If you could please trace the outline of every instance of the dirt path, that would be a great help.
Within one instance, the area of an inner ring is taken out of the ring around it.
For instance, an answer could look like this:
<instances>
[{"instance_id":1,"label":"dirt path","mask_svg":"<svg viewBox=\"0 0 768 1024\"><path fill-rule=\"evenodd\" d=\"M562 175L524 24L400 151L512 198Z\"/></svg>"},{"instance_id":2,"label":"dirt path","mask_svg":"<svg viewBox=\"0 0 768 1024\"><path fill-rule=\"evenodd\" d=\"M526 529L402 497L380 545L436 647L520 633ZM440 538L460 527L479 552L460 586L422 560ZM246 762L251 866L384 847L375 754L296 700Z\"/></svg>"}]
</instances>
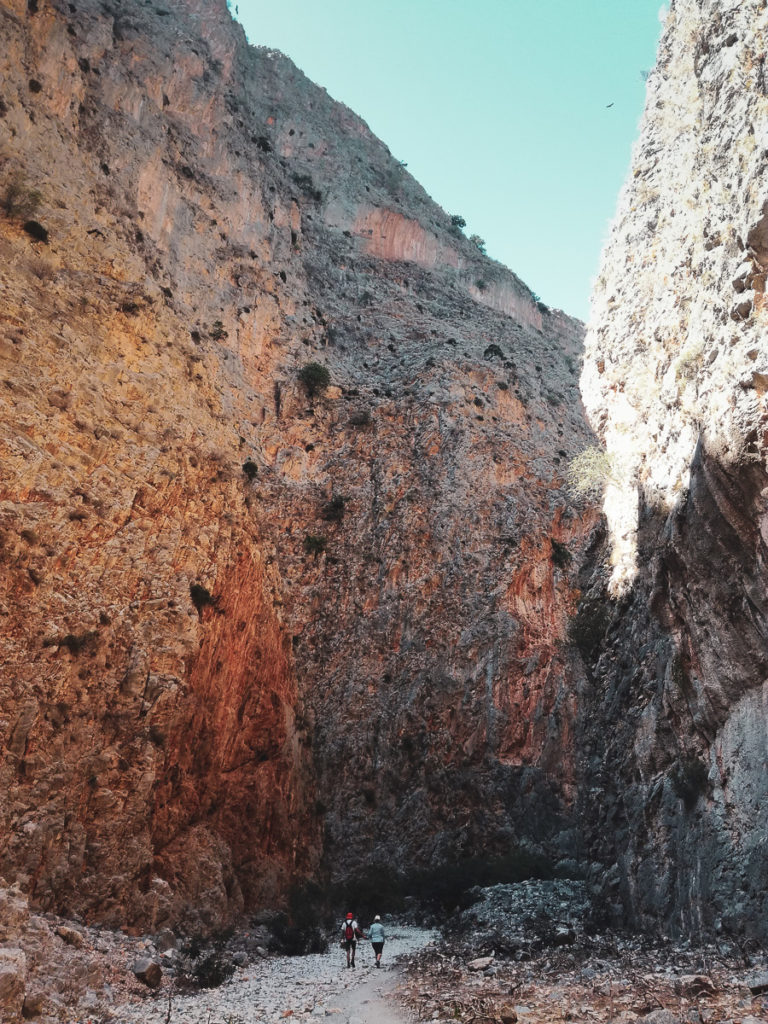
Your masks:
<instances>
[{"instance_id":1,"label":"dirt path","mask_svg":"<svg viewBox=\"0 0 768 1024\"><path fill-rule=\"evenodd\" d=\"M345 990L339 1002L339 1008L350 1024L409 1024L409 1017L393 996L402 974L395 964L381 969L368 970L361 982Z\"/></svg>"},{"instance_id":2,"label":"dirt path","mask_svg":"<svg viewBox=\"0 0 768 1024\"><path fill-rule=\"evenodd\" d=\"M138 1001L112 1008L121 1024L277 1024L289 1024L296 1019L311 1024L331 1017L327 1024L408 1024L409 1018L393 996L402 975L395 959L421 948L432 940L432 933L417 928L391 927L388 931L381 970L376 968L370 943L363 941L358 948L357 966L354 970L346 968L344 951L335 946L328 953L301 957L268 957L237 971L234 977L219 988L173 998L169 1018L168 990L147 994Z\"/></svg>"}]
</instances>

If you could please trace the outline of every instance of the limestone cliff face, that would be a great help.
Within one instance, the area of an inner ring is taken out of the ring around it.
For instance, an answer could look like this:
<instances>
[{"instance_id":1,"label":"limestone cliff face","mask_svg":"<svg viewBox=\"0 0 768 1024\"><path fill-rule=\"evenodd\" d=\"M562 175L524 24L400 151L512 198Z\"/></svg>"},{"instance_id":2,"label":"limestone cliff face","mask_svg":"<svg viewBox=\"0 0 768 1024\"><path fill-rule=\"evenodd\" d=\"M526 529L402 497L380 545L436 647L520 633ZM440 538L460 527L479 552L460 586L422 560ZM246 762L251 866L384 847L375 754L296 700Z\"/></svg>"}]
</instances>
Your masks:
<instances>
[{"instance_id":1,"label":"limestone cliff face","mask_svg":"<svg viewBox=\"0 0 768 1024\"><path fill-rule=\"evenodd\" d=\"M34 905L127 927L218 927L242 908L273 903L326 862L338 873L385 858L402 868L521 845L564 861L576 852L573 737L577 700L565 625L577 599L572 576L594 516L574 514L562 490L561 469L588 436L577 392L580 325L539 305L516 276L481 256L356 116L315 87L281 54L248 47L221 0L169 0L164 4L0 0L0 185L43 194L34 216L49 240L29 236L18 215L0 216L2 402L0 768L0 875L19 881ZM310 361L328 368L331 386L310 397L297 374Z\"/></svg>"},{"instance_id":2,"label":"limestone cliff face","mask_svg":"<svg viewBox=\"0 0 768 1024\"><path fill-rule=\"evenodd\" d=\"M611 460L605 505L611 535L606 555L613 568L585 588L585 608L594 625L592 714L618 723L610 739L589 726L587 771L607 787L608 797L597 811L592 850L599 860L613 865L606 879L617 913L624 907L635 922L695 930L716 927L765 935L766 717L765 702L767 613L766 590L766 330L768 98L765 57L768 11L763 0L674 0L666 22L639 139L595 289L582 386L592 423L604 439Z\"/></svg>"}]
</instances>

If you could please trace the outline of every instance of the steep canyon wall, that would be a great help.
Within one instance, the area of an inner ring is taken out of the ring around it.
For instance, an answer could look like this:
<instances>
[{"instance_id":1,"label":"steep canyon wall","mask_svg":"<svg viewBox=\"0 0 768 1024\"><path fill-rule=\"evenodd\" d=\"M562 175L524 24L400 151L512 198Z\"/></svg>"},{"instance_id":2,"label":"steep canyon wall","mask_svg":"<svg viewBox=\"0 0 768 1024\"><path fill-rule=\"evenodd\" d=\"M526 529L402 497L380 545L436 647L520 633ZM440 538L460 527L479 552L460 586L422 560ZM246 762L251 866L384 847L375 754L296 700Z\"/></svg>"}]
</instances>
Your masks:
<instances>
[{"instance_id":1,"label":"steep canyon wall","mask_svg":"<svg viewBox=\"0 0 768 1024\"><path fill-rule=\"evenodd\" d=\"M523 848L568 866L577 854L575 729L580 674L566 631L578 597L574 573L597 513L573 509L561 480L567 461L590 437L577 391L581 325L540 305L512 273L482 257L357 117L311 83L281 54L248 46L222 0L169 0L164 3L0 0L0 247L2 406L0 521L0 754L0 876L19 881L36 906L125 927L217 928L243 909L274 904L294 885L324 869L349 872L382 860L404 870L487 849L489 856ZM297 378L310 361L327 367L331 385L312 397ZM9 186L22 198L41 192L33 214L12 208ZM24 229L30 216L49 234L47 240Z\"/></svg>"},{"instance_id":2,"label":"steep canyon wall","mask_svg":"<svg viewBox=\"0 0 768 1024\"><path fill-rule=\"evenodd\" d=\"M766 599L766 384L768 377L765 300L768 139L768 89L765 65L768 13L764 0L673 0L664 28L657 66L649 79L645 116L597 282L586 346L582 390L592 423L605 442L609 460L605 507L611 540L603 552L608 569L583 580L583 610L595 627L591 669L592 697L586 697L585 774L601 801L585 801L585 819L594 822L589 847L599 867L606 904L619 919L695 933L717 929L766 937L766 690L768 611ZM597 724L608 719L617 726L608 738Z\"/></svg>"}]
</instances>

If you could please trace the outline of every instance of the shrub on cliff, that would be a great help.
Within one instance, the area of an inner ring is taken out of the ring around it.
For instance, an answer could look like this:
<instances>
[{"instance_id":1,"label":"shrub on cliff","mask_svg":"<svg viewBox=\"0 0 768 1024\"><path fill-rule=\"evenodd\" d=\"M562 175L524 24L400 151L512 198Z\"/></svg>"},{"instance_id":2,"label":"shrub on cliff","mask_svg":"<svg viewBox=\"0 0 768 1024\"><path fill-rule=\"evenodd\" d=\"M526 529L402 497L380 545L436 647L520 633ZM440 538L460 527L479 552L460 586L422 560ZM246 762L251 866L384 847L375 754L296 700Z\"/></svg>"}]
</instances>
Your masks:
<instances>
[{"instance_id":1,"label":"shrub on cliff","mask_svg":"<svg viewBox=\"0 0 768 1024\"><path fill-rule=\"evenodd\" d=\"M610 623L610 613L608 607L601 600L589 598L580 602L576 615L570 620L568 630L568 639L579 651L587 664L593 661Z\"/></svg>"},{"instance_id":2,"label":"shrub on cliff","mask_svg":"<svg viewBox=\"0 0 768 1024\"><path fill-rule=\"evenodd\" d=\"M190 585L190 597L199 615L202 615L203 609L207 606L216 606L216 600L205 586L198 583L194 583Z\"/></svg>"},{"instance_id":3,"label":"shrub on cliff","mask_svg":"<svg viewBox=\"0 0 768 1024\"><path fill-rule=\"evenodd\" d=\"M553 538L550 539L552 554L552 561L555 566L559 568L564 569L568 567L572 560L572 556L566 545L559 542Z\"/></svg>"},{"instance_id":4,"label":"shrub on cliff","mask_svg":"<svg viewBox=\"0 0 768 1024\"><path fill-rule=\"evenodd\" d=\"M461 215L455 214L450 217L451 228L450 229L451 233L457 236L461 236L466 225L466 221Z\"/></svg>"},{"instance_id":5,"label":"shrub on cliff","mask_svg":"<svg viewBox=\"0 0 768 1024\"><path fill-rule=\"evenodd\" d=\"M568 488L575 494L580 496L597 498L601 497L608 483L617 482L618 476L614 457L600 447L595 445L585 449L570 460L566 473L566 480Z\"/></svg>"},{"instance_id":6,"label":"shrub on cliff","mask_svg":"<svg viewBox=\"0 0 768 1024\"><path fill-rule=\"evenodd\" d=\"M307 534L304 539L304 549L306 553L314 555L315 557L325 551L327 544L327 540L324 536Z\"/></svg>"},{"instance_id":7,"label":"shrub on cliff","mask_svg":"<svg viewBox=\"0 0 768 1024\"><path fill-rule=\"evenodd\" d=\"M49 233L47 229L36 220L26 220L23 225L23 229L29 236L35 240L48 244L49 240Z\"/></svg>"},{"instance_id":8,"label":"shrub on cliff","mask_svg":"<svg viewBox=\"0 0 768 1024\"><path fill-rule=\"evenodd\" d=\"M335 495L324 506L321 514L324 521L339 523L343 520L345 507L345 498L339 495Z\"/></svg>"},{"instance_id":9,"label":"shrub on cliff","mask_svg":"<svg viewBox=\"0 0 768 1024\"><path fill-rule=\"evenodd\" d=\"M29 187L25 177L21 172L16 172L6 184L0 199L0 205L7 217L27 221L34 216L42 201L42 194L37 190Z\"/></svg>"},{"instance_id":10,"label":"shrub on cliff","mask_svg":"<svg viewBox=\"0 0 768 1024\"><path fill-rule=\"evenodd\" d=\"M330 371L323 365L316 362L310 362L301 368L298 374L298 379L304 386L310 398L312 398L326 389L330 383Z\"/></svg>"},{"instance_id":11,"label":"shrub on cliff","mask_svg":"<svg viewBox=\"0 0 768 1024\"><path fill-rule=\"evenodd\" d=\"M687 810L692 810L699 798L707 791L709 783L709 774L707 765L694 755L682 759L671 772L670 779L675 793L682 801Z\"/></svg>"},{"instance_id":12,"label":"shrub on cliff","mask_svg":"<svg viewBox=\"0 0 768 1024\"><path fill-rule=\"evenodd\" d=\"M223 340L228 337L228 333L225 329L221 320L216 320L213 324L210 333L211 338L216 341Z\"/></svg>"}]
</instances>

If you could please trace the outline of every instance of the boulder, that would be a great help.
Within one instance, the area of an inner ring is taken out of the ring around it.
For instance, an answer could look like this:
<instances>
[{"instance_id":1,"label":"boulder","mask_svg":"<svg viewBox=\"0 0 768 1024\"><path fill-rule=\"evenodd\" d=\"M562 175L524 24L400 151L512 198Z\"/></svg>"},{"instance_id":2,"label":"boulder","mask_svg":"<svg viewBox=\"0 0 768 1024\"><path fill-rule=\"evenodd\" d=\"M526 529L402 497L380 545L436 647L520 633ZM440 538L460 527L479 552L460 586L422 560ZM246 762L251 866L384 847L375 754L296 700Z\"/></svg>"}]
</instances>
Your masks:
<instances>
[{"instance_id":1,"label":"boulder","mask_svg":"<svg viewBox=\"0 0 768 1024\"><path fill-rule=\"evenodd\" d=\"M684 975L675 981L675 991L679 994L688 998L693 998L705 994L714 994L716 989L710 977L703 975Z\"/></svg>"},{"instance_id":2,"label":"boulder","mask_svg":"<svg viewBox=\"0 0 768 1024\"><path fill-rule=\"evenodd\" d=\"M79 949L83 947L85 943L85 938L78 930L64 925L56 927L56 934L67 944Z\"/></svg>"},{"instance_id":3,"label":"boulder","mask_svg":"<svg viewBox=\"0 0 768 1024\"><path fill-rule=\"evenodd\" d=\"M134 974L139 980L150 988L154 989L160 986L162 978L162 970L159 964L152 960L147 958L142 958L135 962L132 969Z\"/></svg>"},{"instance_id":4,"label":"boulder","mask_svg":"<svg viewBox=\"0 0 768 1024\"><path fill-rule=\"evenodd\" d=\"M45 995L42 991L36 990L25 995L22 1008L22 1014L25 1019L34 1019L42 1015L46 1001Z\"/></svg>"},{"instance_id":5,"label":"boulder","mask_svg":"<svg viewBox=\"0 0 768 1024\"><path fill-rule=\"evenodd\" d=\"M28 902L17 885L6 887L4 880L0 878L0 943L12 943L19 938L29 919Z\"/></svg>"},{"instance_id":6,"label":"boulder","mask_svg":"<svg viewBox=\"0 0 768 1024\"><path fill-rule=\"evenodd\" d=\"M680 1016L666 1009L658 1009L640 1018L643 1024L681 1024Z\"/></svg>"},{"instance_id":7,"label":"boulder","mask_svg":"<svg viewBox=\"0 0 768 1024\"><path fill-rule=\"evenodd\" d=\"M768 992L768 972L762 971L753 974L744 980L752 994L759 994L764 992Z\"/></svg>"},{"instance_id":8,"label":"boulder","mask_svg":"<svg viewBox=\"0 0 768 1024\"><path fill-rule=\"evenodd\" d=\"M489 967L494 961L494 956L487 956L474 959L467 964L469 970L474 971L483 971Z\"/></svg>"},{"instance_id":9,"label":"boulder","mask_svg":"<svg viewBox=\"0 0 768 1024\"><path fill-rule=\"evenodd\" d=\"M155 947L159 953L164 953L169 950L175 949L177 944L176 937L172 930L165 928L159 932L155 939Z\"/></svg>"}]
</instances>

